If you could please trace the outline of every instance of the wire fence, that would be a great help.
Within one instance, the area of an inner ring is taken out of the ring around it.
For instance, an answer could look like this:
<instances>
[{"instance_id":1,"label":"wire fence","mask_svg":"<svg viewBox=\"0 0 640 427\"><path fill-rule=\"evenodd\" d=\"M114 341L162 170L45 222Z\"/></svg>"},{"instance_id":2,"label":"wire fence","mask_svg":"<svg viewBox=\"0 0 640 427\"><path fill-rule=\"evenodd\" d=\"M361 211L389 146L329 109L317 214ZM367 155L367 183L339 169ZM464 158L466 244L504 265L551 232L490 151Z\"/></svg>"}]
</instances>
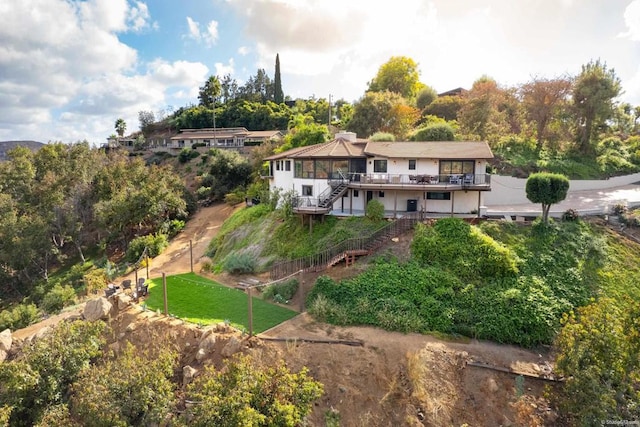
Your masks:
<instances>
[{"instance_id":1,"label":"wire fence","mask_svg":"<svg viewBox=\"0 0 640 427\"><path fill-rule=\"evenodd\" d=\"M312 271L321 271L345 258L349 254L365 255L370 253L378 248L391 238L396 236L414 227L417 222L422 221L423 217L421 212L415 212L404 216L391 222L385 226L368 236L348 239L326 249L309 256L291 260L275 263L271 270L270 275L271 280L278 280L299 271L307 272Z\"/></svg>"}]
</instances>

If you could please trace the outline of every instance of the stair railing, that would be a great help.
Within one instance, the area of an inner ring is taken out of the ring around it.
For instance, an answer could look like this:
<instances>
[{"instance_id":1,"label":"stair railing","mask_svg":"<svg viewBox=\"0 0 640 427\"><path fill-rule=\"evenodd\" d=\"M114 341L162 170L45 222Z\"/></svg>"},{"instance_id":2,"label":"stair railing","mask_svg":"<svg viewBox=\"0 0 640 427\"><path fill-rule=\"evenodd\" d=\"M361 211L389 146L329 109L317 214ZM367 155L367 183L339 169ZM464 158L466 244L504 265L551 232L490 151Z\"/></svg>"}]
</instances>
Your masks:
<instances>
[{"instance_id":1,"label":"stair railing","mask_svg":"<svg viewBox=\"0 0 640 427\"><path fill-rule=\"evenodd\" d=\"M416 223L421 220L421 216L419 212L415 212L407 215L402 218L394 220L371 234L369 236L347 239L324 250L308 256L292 260L283 261L275 263L272 268L270 274L270 280L277 280L299 271L321 271L330 266L331 261L348 252L363 251L370 253L379 248L385 241L402 233L414 227Z\"/></svg>"}]
</instances>

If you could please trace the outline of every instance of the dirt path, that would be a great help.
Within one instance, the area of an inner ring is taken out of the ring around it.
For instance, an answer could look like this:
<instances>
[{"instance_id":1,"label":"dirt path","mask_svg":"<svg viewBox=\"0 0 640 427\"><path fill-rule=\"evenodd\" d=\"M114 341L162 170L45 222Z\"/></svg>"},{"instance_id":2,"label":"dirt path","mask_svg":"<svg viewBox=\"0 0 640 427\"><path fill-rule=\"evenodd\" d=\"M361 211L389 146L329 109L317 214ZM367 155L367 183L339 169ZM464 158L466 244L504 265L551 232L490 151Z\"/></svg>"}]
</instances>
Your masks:
<instances>
[{"instance_id":1,"label":"dirt path","mask_svg":"<svg viewBox=\"0 0 640 427\"><path fill-rule=\"evenodd\" d=\"M193 247L194 272L200 272L202 265L202 259L205 255L209 243L216 235L221 225L238 207L232 207L225 204L219 204L201 208L188 222L183 230L170 243L168 248L161 254L150 262L149 277L158 277L164 272L168 274L177 274L189 272L191 268L190 252L189 248L191 240ZM140 269L138 273L139 277L146 277L146 269ZM122 278L133 278L134 272Z\"/></svg>"}]
</instances>

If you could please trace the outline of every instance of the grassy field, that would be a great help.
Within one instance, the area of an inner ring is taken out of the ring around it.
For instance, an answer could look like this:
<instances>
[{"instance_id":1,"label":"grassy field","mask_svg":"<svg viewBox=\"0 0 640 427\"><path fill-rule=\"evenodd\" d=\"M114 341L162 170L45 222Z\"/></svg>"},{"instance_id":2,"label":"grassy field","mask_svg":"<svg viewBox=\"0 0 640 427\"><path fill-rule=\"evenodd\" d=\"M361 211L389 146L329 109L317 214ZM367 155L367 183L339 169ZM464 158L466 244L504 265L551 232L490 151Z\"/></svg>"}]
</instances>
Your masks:
<instances>
[{"instance_id":1,"label":"grassy field","mask_svg":"<svg viewBox=\"0 0 640 427\"><path fill-rule=\"evenodd\" d=\"M227 287L205 278L192 273L167 276L168 309L170 314L190 322L207 325L224 321L228 321L235 327L242 330L248 330L248 300L245 292ZM294 317L297 313L291 310L275 305L254 297L253 302L253 329L254 333L262 332L284 321ZM164 310L164 305L162 287L162 278L150 279L149 295L145 301L146 306L153 310Z\"/></svg>"}]
</instances>

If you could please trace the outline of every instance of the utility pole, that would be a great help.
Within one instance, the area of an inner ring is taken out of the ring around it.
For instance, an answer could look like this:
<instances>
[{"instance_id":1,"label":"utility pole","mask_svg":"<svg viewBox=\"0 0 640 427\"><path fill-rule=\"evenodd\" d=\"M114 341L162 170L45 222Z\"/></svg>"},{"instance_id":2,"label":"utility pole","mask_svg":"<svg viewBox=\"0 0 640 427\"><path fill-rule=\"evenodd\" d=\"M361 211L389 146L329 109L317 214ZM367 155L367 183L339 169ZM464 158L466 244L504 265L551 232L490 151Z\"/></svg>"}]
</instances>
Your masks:
<instances>
[{"instance_id":1,"label":"utility pole","mask_svg":"<svg viewBox=\"0 0 640 427\"><path fill-rule=\"evenodd\" d=\"M329 108L328 121L328 125L330 131L331 121L331 99L332 95L330 93L329 95Z\"/></svg>"},{"instance_id":2,"label":"utility pole","mask_svg":"<svg viewBox=\"0 0 640 427\"><path fill-rule=\"evenodd\" d=\"M217 147L216 132L216 123L215 114L216 102L216 98L214 95L213 100L213 144L215 144Z\"/></svg>"}]
</instances>

